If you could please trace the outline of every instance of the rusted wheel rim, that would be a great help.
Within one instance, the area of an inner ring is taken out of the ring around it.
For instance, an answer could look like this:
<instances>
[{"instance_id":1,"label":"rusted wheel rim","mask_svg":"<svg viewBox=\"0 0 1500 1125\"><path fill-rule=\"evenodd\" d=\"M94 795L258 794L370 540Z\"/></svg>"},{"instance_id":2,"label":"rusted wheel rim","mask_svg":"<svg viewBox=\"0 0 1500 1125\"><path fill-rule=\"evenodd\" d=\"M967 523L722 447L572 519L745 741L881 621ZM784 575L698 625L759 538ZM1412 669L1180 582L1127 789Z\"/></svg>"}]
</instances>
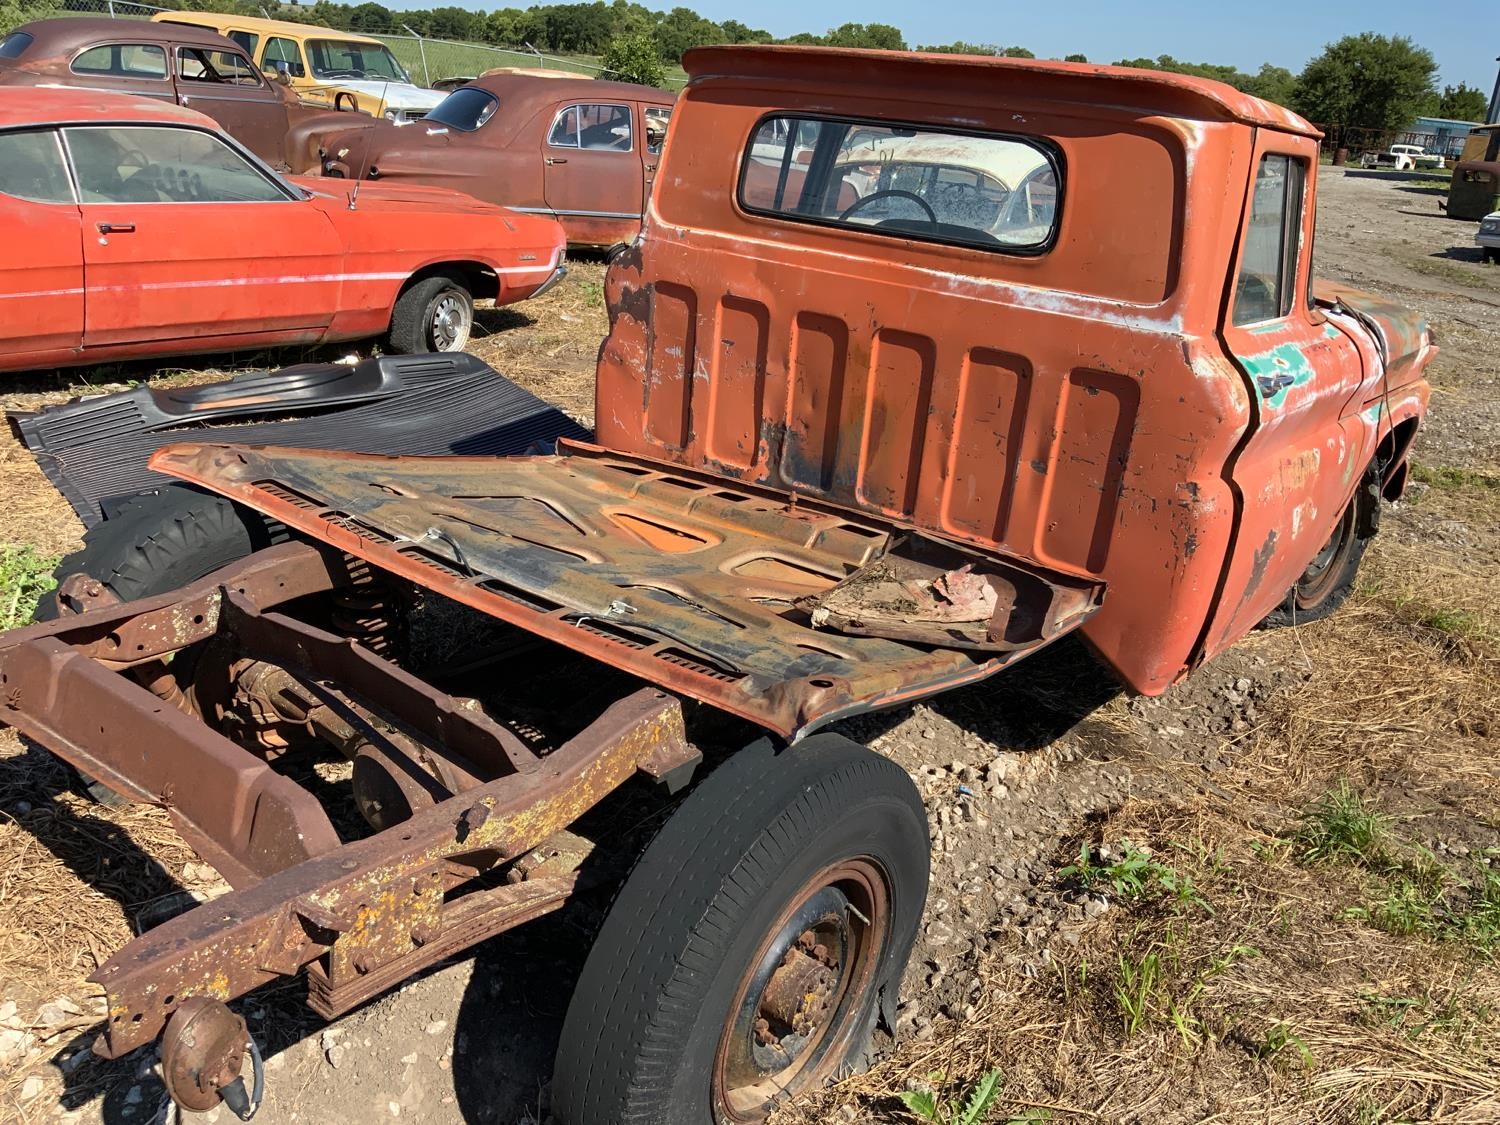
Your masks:
<instances>
[{"instance_id":1,"label":"rusted wheel rim","mask_svg":"<svg viewBox=\"0 0 1500 1125\"><path fill-rule=\"evenodd\" d=\"M861 856L823 869L796 894L768 930L741 981L720 1039L713 1072L713 1104L718 1122L755 1122L763 1120L778 1093L817 1085L830 1078L862 1030L861 1015L889 935L889 882L878 862Z\"/></svg>"},{"instance_id":2,"label":"rusted wheel rim","mask_svg":"<svg viewBox=\"0 0 1500 1125\"><path fill-rule=\"evenodd\" d=\"M1309 564L1295 588L1296 607L1303 610L1314 609L1337 587L1354 540L1355 511L1352 504L1345 511L1329 540Z\"/></svg>"},{"instance_id":3,"label":"rusted wheel rim","mask_svg":"<svg viewBox=\"0 0 1500 1125\"><path fill-rule=\"evenodd\" d=\"M431 332L433 344L436 350L445 352L459 350L467 341L469 334L469 314L462 299L452 292L441 295L434 303L431 312Z\"/></svg>"}]
</instances>

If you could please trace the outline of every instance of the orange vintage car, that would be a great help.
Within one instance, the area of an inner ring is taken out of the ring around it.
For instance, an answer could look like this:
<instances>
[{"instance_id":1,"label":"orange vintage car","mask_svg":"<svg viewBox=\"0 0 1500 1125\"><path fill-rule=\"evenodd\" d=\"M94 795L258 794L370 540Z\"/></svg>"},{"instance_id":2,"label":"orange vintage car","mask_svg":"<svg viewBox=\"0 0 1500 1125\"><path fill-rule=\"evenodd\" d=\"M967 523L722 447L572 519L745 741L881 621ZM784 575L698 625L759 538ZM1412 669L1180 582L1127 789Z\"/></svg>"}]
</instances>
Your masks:
<instances>
[{"instance_id":1,"label":"orange vintage car","mask_svg":"<svg viewBox=\"0 0 1500 1125\"><path fill-rule=\"evenodd\" d=\"M746 1125L863 1061L877 1016L891 1023L927 896L931 841L923 799L905 769L828 724L982 681L1075 632L1136 692L1160 694L1257 625L1331 614L1349 589L1384 500L1401 495L1435 349L1422 318L1311 275L1319 133L1301 117L1224 85L1183 75L1027 60L742 45L694 50L641 237L607 274L610 329L597 358L594 438L529 456L417 458L189 439L157 450L150 466L199 488L167 488L91 538L62 581L59 619L0 637L6 720L125 797L157 804L236 889L134 940L97 971L109 1010L101 1051L113 1057L161 1038L167 1088L184 1108L247 1107L247 1026L224 1001L301 972L316 1012L337 1015L485 937L605 886L606 914L570 1001L550 1086L558 1124ZM482 643L482 707L402 647L401 630L432 591L513 627ZM352 757L352 798L372 832L352 841L332 828L347 799L270 762L331 749ZM639 854L619 833L632 777L672 794L694 778ZM293 537L178 588L237 554L268 517ZM741 749L725 745L725 714L760 728Z\"/></svg>"},{"instance_id":2,"label":"orange vintage car","mask_svg":"<svg viewBox=\"0 0 1500 1125\"><path fill-rule=\"evenodd\" d=\"M336 185L330 180L281 177L197 112L140 98L97 92L17 88L0 101L0 300L0 369L10 370L266 346L383 338L389 350L461 351L469 338L475 297L510 303L534 295L563 275L563 229L550 218L518 214L445 190L412 186Z\"/></svg>"}]
</instances>

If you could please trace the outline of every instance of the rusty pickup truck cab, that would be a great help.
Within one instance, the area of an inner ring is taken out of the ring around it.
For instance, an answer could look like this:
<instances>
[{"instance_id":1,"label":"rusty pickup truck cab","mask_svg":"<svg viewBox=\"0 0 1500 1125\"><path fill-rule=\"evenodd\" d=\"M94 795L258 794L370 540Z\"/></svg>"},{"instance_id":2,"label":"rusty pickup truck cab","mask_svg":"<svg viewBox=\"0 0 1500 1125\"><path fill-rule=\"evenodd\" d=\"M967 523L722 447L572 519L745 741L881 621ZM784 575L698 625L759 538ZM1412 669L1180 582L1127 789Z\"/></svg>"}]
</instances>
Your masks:
<instances>
[{"instance_id":1,"label":"rusty pickup truck cab","mask_svg":"<svg viewBox=\"0 0 1500 1125\"><path fill-rule=\"evenodd\" d=\"M97 971L109 1008L98 1049L114 1057L162 1038L165 1080L182 1106L252 1108L240 1073L252 1044L228 1001L284 976L306 975L312 1007L331 1018L460 949L589 892L617 841L598 811L634 776L673 792L692 781L618 888L571 1001L552 1084L553 1113L567 1125L641 1120L686 1125L762 1120L777 1092L820 1082L860 1060L876 1017L888 1019L926 899L928 836L922 802L903 770L828 727L837 719L980 681L1074 631L1136 692L1160 693L1259 623L1307 620L1331 611L1347 590L1384 498L1401 492L1409 447L1426 410L1432 341L1419 318L1310 276L1319 135L1296 115L1208 80L1090 65L771 47L694 50L641 237L607 275L611 329L598 357L595 441L519 458L411 459L188 441L160 451L152 466L199 487L170 497L147 551L64 580L56 619L0 637L3 718L121 796L159 805L235 890L144 933ZM489 624L478 685L420 665L401 637L436 594ZM349 792L369 829L351 835L287 767L321 743L353 760ZM291 539L240 559L255 512L274 519ZM745 749L722 753L723 728L760 730Z\"/></svg>"}]
</instances>

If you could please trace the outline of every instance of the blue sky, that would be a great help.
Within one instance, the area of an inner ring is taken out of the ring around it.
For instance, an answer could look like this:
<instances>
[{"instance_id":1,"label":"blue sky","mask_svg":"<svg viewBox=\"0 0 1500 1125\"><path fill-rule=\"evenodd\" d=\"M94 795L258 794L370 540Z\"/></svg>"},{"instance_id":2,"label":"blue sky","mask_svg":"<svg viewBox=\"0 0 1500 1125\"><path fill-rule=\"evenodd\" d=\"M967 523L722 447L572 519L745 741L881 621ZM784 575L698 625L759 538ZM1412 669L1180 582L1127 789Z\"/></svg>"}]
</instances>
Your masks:
<instances>
[{"instance_id":1,"label":"blue sky","mask_svg":"<svg viewBox=\"0 0 1500 1125\"><path fill-rule=\"evenodd\" d=\"M821 32L846 22L887 23L900 27L909 43L942 43L957 40L1025 46L1044 58L1079 52L1096 61L1166 54L1190 61L1223 63L1254 71L1266 60L1297 72L1322 46L1347 34L1365 31L1408 35L1434 53L1440 69L1440 84L1464 81L1489 93L1495 82L1500 45L1500 25L1495 0L1317 0L1294 4L1273 0L1256 4L1221 0L1157 0L1139 3L1067 0L917 2L901 0L644 0L649 7L667 8L683 2L715 21L734 18L782 37L802 31ZM492 6L475 0L459 0L472 8ZM529 0L507 0L524 7Z\"/></svg>"}]
</instances>

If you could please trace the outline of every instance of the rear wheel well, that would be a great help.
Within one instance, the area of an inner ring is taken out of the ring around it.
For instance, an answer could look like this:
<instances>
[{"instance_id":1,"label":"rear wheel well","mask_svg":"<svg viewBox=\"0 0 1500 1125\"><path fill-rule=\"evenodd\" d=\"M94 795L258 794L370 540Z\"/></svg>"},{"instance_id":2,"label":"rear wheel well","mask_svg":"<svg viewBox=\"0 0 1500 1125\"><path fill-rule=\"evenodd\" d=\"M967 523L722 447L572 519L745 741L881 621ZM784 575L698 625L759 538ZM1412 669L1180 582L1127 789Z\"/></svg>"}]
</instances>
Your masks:
<instances>
[{"instance_id":1,"label":"rear wheel well","mask_svg":"<svg viewBox=\"0 0 1500 1125\"><path fill-rule=\"evenodd\" d=\"M453 279L464 286L475 300L496 299L499 295L499 279L494 269L479 262L460 260L429 265L413 273L401 286L398 297L422 281L434 277L445 277Z\"/></svg>"}]
</instances>

